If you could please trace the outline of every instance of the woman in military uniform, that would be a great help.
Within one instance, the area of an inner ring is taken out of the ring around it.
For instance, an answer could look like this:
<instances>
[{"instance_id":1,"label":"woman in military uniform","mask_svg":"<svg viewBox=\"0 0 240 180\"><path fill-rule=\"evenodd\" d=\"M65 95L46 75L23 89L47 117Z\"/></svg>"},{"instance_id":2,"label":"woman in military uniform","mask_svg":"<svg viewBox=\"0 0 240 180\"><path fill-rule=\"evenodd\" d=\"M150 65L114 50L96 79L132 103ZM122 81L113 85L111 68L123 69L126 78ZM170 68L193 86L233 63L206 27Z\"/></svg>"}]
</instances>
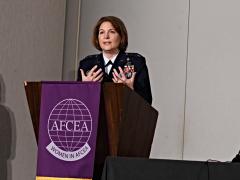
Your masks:
<instances>
[{"instance_id":1,"label":"woman in military uniform","mask_svg":"<svg viewBox=\"0 0 240 180\"><path fill-rule=\"evenodd\" d=\"M112 16L107 16L99 19L94 29L93 36L92 40L95 48L102 52L100 54L92 55L86 57L80 61L78 71L78 81L90 81L122 83L126 85L130 88L135 91L141 96L149 103L152 104L152 97L148 71L146 64L145 58L139 54L135 53L127 53L126 51L128 44L128 36L126 28L123 22L119 18Z\"/></svg>"}]
</instances>

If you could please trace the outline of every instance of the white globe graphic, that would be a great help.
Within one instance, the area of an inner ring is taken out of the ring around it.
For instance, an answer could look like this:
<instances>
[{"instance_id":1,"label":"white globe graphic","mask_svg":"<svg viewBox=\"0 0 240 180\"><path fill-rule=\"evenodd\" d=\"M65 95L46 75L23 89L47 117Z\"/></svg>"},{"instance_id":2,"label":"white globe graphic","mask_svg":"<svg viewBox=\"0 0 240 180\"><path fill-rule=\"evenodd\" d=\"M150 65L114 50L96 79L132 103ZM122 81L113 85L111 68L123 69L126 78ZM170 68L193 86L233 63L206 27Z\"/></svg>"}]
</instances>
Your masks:
<instances>
[{"instance_id":1,"label":"white globe graphic","mask_svg":"<svg viewBox=\"0 0 240 180\"><path fill-rule=\"evenodd\" d=\"M80 101L76 99L65 99L58 103L53 109L49 116L48 123L48 133L50 138L55 145L63 151L72 152L77 150L87 143L90 137L92 129L92 120L91 115L88 109L85 104Z\"/></svg>"}]
</instances>

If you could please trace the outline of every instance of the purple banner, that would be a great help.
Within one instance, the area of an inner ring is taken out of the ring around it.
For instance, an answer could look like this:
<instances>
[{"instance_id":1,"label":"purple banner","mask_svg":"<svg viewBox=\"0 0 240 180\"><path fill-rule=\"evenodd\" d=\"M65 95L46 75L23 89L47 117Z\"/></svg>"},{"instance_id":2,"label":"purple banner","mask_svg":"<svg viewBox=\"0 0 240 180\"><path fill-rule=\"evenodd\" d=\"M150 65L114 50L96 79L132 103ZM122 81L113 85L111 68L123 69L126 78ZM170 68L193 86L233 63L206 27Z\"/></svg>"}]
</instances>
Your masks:
<instances>
[{"instance_id":1,"label":"purple banner","mask_svg":"<svg viewBox=\"0 0 240 180\"><path fill-rule=\"evenodd\" d=\"M93 174L95 150L97 130L100 99L100 83L63 82L43 82L41 92L41 105L39 131L38 149L37 170L37 177L50 177L73 178L92 178Z\"/></svg>"}]
</instances>

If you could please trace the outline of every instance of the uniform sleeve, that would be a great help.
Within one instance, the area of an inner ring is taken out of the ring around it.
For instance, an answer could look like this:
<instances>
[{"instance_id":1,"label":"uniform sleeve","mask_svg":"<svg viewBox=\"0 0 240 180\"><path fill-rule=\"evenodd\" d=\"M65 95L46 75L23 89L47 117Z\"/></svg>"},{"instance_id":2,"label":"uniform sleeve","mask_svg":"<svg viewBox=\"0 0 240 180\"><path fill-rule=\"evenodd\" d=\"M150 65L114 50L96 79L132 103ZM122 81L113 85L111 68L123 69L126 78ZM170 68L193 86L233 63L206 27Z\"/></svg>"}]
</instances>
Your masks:
<instances>
[{"instance_id":1,"label":"uniform sleeve","mask_svg":"<svg viewBox=\"0 0 240 180\"><path fill-rule=\"evenodd\" d=\"M138 70L137 68L137 72L135 77L134 86L134 90L140 95L150 104L152 103L152 96L150 82L149 77L148 70L145 59L143 56L141 60L141 64L139 68Z\"/></svg>"},{"instance_id":2,"label":"uniform sleeve","mask_svg":"<svg viewBox=\"0 0 240 180\"><path fill-rule=\"evenodd\" d=\"M95 64L95 59L93 57L95 56L88 56L86 57L79 62L78 70L77 75L77 81L82 81L82 78L80 69L82 69L84 72L85 73L92 69Z\"/></svg>"},{"instance_id":3,"label":"uniform sleeve","mask_svg":"<svg viewBox=\"0 0 240 180\"><path fill-rule=\"evenodd\" d=\"M80 69L82 69L82 64L80 60L77 73L77 81L82 81L82 77Z\"/></svg>"}]
</instances>

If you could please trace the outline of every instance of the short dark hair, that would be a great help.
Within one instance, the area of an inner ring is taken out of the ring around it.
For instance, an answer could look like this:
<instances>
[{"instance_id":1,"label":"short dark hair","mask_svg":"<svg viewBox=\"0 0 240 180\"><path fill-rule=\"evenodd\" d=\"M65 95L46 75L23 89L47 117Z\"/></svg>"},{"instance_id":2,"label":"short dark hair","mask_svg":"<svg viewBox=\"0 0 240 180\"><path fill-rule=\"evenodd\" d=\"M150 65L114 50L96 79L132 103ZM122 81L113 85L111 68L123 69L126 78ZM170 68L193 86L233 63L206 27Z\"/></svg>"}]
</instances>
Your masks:
<instances>
[{"instance_id":1,"label":"short dark hair","mask_svg":"<svg viewBox=\"0 0 240 180\"><path fill-rule=\"evenodd\" d=\"M94 28L93 33L92 42L96 49L100 50L100 51L102 50L99 44L98 36L99 34L99 29L102 23L105 22L110 22L113 26L117 32L120 36L121 40L120 39L119 50L125 52L127 48L128 44L128 34L125 26L122 20L117 17L113 16L104 16L106 17L101 17L98 21Z\"/></svg>"}]
</instances>

